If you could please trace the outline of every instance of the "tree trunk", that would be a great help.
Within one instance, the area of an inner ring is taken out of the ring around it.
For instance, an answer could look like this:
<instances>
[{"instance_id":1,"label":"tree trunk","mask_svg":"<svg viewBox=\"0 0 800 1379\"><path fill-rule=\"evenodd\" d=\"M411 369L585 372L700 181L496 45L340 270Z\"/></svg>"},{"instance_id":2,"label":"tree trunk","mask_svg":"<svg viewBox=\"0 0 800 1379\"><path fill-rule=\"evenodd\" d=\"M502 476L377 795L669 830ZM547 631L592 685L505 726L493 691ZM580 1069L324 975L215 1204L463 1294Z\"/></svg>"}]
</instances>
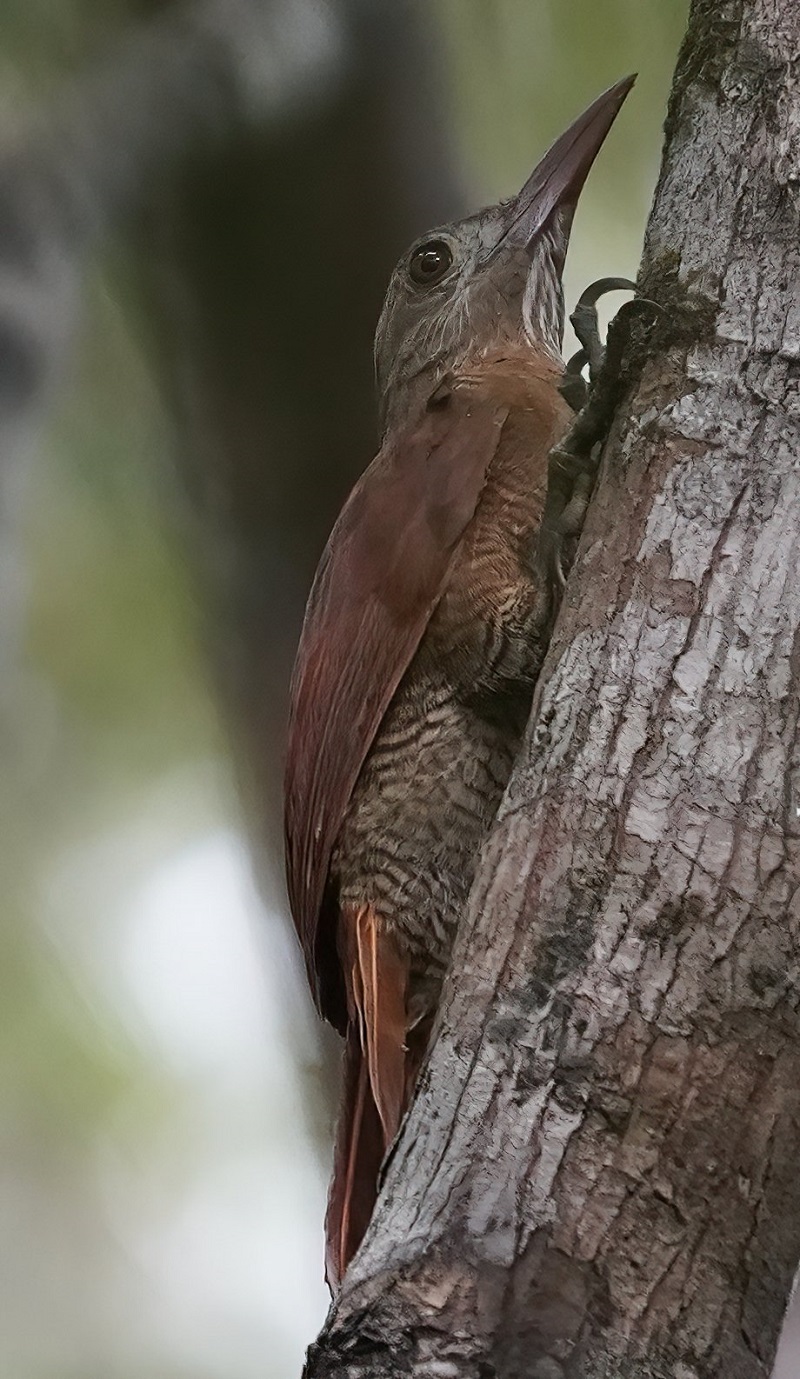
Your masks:
<instances>
[{"instance_id":1,"label":"tree trunk","mask_svg":"<svg viewBox=\"0 0 800 1379\"><path fill-rule=\"evenodd\" d=\"M800 580L800 337L798 187L800 180L800 9L795 0L694 0L669 108L665 157L646 242L640 285L662 308L651 330L634 321L626 354L626 389L534 707L528 738L484 857L458 942L436 1040L372 1225L307 1366L307 1379L493 1379L754 1379L769 1375L800 1249L798 964L800 959Z\"/></svg>"}]
</instances>

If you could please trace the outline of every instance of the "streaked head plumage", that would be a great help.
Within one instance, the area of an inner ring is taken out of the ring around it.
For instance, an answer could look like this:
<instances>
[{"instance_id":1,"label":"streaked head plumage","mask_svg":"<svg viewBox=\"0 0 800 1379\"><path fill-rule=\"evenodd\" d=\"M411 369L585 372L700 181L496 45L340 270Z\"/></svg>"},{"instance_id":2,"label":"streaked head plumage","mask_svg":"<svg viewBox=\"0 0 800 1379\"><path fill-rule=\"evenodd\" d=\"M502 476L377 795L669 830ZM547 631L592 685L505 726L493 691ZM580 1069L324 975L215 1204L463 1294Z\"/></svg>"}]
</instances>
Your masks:
<instances>
[{"instance_id":1,"label":"streaked head plumage","mask_svg":"<svg viewBox=\"0 0 800 1379\"><path fill-rule=\"evenodd\" d=\"M441 377L469 358L507 343L523 343L559 359L564 321L562 274L575 207L589 170L635 78L626 78L600 96L549 149L516 197L426 234L403 256L393 272L376 334L375 364L383 427L388 428L397 416L423 403Z\"/></svg>"}]
</instances>

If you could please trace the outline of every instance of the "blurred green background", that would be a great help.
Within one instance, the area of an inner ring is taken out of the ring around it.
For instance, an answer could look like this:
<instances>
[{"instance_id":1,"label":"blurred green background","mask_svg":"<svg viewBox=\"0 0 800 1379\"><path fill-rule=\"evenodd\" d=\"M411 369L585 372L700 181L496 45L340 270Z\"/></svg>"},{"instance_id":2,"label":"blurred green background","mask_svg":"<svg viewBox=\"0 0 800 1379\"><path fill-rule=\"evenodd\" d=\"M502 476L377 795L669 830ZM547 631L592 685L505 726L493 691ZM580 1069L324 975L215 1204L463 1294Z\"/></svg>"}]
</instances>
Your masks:
<instances>
[{"instance_id":1,"label":"blurred green background","mask_svg":"<svg viewBox=\"0 0 800 1379\"><path fill-rule=\"evenodd\" d=\"M221 562L219 512L229 491L174 457L193 453L187 409L175 403L183 349L196 373L226 379L214 325L223 298L232 315L221 324L236 370L247 372L233 310L254 288L214 269L214 237L189 242L179 225L168 244L204 301L211 365L160 318L160 279L148 277L159 204L85 265L82 318L54 406L32 447L14 534L12 654L4 659L0 864L4 880L0 954L0 1374L14 1379L275 1379L295 1373L327 1306L320 1265L330 1112L335 1091L282 906L274 825L288 661L314 559L349 480L370 459L370 330L395 255L433 212L445 216L515 191L549 141L604 87L633 69L640 79L585 190L566 275L568 303L592 279L607 273L634 275L657 168L665 99L688 7L680 0L438 0L413 40L426 55L427 113L407 134L401 211L396 206L398 175L383 145L376 156L384 176L369 187L337 177L344 225L363 218L369 196L389 228L371 239L370 288L352 319L339 316L331 331L347 331L348 406L362 408L341 462L322 454L319 484L303 458L290 466L271 343L252 335L266 415L237 406L230 434L263 433L263 472L281 476L278 521L243 567L264 592L248 609L207 572L234 564L254 533L231 519L223 535L234 552ZM0 114L10 139L48 95L162 6L102 0L3 0L0 16ZM267 230L252 254L286 259L291 279L286 295L300 326L293 356L307 412L328 406L318 363L304 373L304 343L311 334L306 248L293 260L293 238ZM303 134L288 131L289 165L271 143L258 176L259 196L288 198L308 159L326 177L325 109ZM208 225L229 231L251 166L240 157L196 171L186 197L202 197ZM406 66L380 100L413 105L419 75L412 46L379 59ZM238 654L227 639L230 608L256 646L263 608L274 620L259 652ZM355 94L341 136L344 152L371 120L369 101ZM250 512L261 472L257 465L228 508ZM344 253L329 285L333 299L357 268ZM368 65L382 42L379 19L356 57ZM256 167L262 151L249 127L242 138ZM269 318L275 286L258 295L260 317ZM310 432L294 439L298 452L321 447ZM306 500L315 515L291 545Z\"/></svg>"}]
</instances>

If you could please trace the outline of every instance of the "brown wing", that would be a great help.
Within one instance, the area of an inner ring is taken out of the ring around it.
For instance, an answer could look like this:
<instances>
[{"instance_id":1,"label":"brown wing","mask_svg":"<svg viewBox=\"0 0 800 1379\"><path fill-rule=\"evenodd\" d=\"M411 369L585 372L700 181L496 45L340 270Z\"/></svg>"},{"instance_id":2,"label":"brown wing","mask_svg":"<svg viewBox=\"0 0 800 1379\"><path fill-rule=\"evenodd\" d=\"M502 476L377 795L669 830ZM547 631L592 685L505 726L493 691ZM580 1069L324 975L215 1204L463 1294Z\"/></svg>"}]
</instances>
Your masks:
<instances>
[{"instance_id":1,"label":"brown wing","mask_svg":"<svg viewBox=\"0 0 800 1379\"><path fill-rule=\"evenodd\" d=\"M304 949L311 986L320 1011L341 1029L346 1025L344 994L336 947L335 916L323 913L331 854L358 774L397 686L411 660L443 590L458 544L473 517L508 409L479 398L467 387L455 389L431 405L411 431L386 443L350 495L326 547L311 592L293 676L285 785L285 824L288 893L294 919Z\"/></svg>"}]
</instances>

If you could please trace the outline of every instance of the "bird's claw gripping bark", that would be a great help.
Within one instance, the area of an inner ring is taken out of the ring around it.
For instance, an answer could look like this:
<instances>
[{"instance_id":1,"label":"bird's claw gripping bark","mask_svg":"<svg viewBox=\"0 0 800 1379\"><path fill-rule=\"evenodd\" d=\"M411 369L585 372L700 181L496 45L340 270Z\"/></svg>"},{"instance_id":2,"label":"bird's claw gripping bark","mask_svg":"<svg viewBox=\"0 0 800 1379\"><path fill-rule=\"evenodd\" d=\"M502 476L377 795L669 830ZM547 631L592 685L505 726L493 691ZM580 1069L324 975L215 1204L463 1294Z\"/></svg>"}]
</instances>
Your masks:
<instances>
[{"instance_id":1,"label":"bird's claw gripping bark","mask_svg":"<svg viewBox=\"0 0 800 1379\"><path fill-rule=\"evenodd\" d=\"M636 284L629 279L618 277L607 277L598 280L585 289L570 317L570 321L581 348L567 363L565 371L565 380L573 381L578 377L584 385L584 392L579 407L584 406L588 400L589 390L583 379L582 371L588 365L590 386L596 386L605 362L605 348L600 334L597 305L601 297L611 292L622 291L636 292ZM562 393L566 392L562 383Z\"/></svg>"},{"instance_id":2,"label":"bird's claw gripping bark","mask_svg":"<svg viewBox=\"0 0 800 1379\"><path fill-rule=\"evenodd\" d=\"M607 358L599 327L597 305L600 298L610 291L636 291L635 283L627 279L610 277L598 280L584 291L570 319L581 348L567 363L560 391L577 414L569 432L550 453L547 494L539 540L538 557L549 596L557 600L565 584L565 554L580 534L594 483L600 451L610 419L606 387ZM589 384L582 375L588 365Z\"/></svg>"}]
</instances>

